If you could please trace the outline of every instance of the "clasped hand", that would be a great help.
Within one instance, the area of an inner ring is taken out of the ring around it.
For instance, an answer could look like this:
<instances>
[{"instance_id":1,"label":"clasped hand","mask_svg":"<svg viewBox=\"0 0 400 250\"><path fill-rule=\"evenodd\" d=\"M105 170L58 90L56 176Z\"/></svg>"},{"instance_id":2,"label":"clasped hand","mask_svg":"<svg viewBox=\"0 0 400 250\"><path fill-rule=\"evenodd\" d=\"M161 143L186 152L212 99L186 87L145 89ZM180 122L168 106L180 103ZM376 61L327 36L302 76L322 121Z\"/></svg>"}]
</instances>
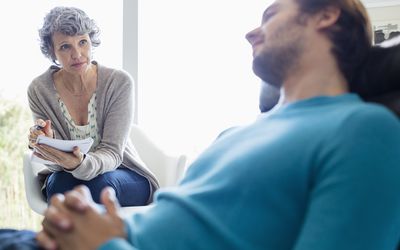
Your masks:
<instances>
[{"instance_id":1,"label":"clasped hand","mask_svg":"<svg viewBox=\"0 0 400 250\"><path fill-rule=\"evenodd\" d=\"M67 153L46 145L41 145L36 143L36 140L39 135L42 135L53 138L54 132L51 128L51 120L46 120L38 119L35 123L36 125L31 127L28 139L29 139L29 146L35 149L34 155L42 159L47 160L53 162L58 165L62 166L65 170L73 170L79 166L82 162L84 158L83 154L80 151L79 147L75 147L72 153ZM38 125L43 129L36 129Z\"/></svg>"},{"instance_id":2,"label":"clasped hand","mask_svg":"<svg viewBox=\"0 0 400 250\"><path fill-rule=\"evenodd\" d=\"M65 193L65 196L60 194L52 197L50 205L45 213L45 217L42 223L44 229L37 234L37 240L40 246L46 249L95 249L107 241L113 238L126 238L123 221L118 212L120 207L115 195L115 191L111 188L105 188L101 194L101 201L105 208L104 213L98 210L91 197L90 192L86 186L80 186L71 191Z\"/></svg>"}]
</instances>

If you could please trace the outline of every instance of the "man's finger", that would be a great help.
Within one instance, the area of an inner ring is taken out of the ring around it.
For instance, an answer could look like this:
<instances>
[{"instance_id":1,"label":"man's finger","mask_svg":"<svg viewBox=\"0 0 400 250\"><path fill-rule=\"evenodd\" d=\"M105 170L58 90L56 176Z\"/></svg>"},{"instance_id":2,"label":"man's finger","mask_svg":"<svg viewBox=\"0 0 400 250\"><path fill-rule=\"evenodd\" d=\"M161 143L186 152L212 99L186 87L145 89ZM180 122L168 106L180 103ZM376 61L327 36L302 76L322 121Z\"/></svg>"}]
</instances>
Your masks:
<instances>
[{"instance_id":1,"label":"man's finger","mask_svg":"<svg viewBox=\"0 0 400 250\"><path fill-rule=\"evenodd\" d=\"M107 187L103 189L101 195L101 201L102 203L105 207L108 213L112 215L118 215L118 213L120 209L120 205L116 197L115 191L114 189L110 187Z\"/></svg>"},{"instance_id":2,"label":"man's finger","mask_svg":"<svg viewBox=\"0 0 400 250\"><path fill-rule=\"evenodd\" d=\"M40 246L45 249L48 250L53 250L57 249L57 245L56 241L49 236L45 231L41 231L36 235L36 239L39 245Z\"/></svg>"},{"instance_id":3,"label":"man's finger","mask_svg":"<svg viewBox=\"0 0 400 250\"><path fill-rule=\"evenodd\" d=\"M88 187L84 185L79 185L74 188L75 192L76 191L86 199L87 201L92 202L93 202L93 201L90 191Z\"/></svg>"},{"instance_id":4,"label":"man's finger","mask_svg":"<svg viewBox=\"0 0 400 250\"><path fill-rule=\"evenodd\" d=\"M68 215L69 213L63 204L64 198L65 197L61 194L57 194L53 196L52 196L51 200L50 205L46 211L45 212L45 220L49 222L54 226L55 226L61 230L66 231L71 229L72 227L72 223Z\"/></svg>"},{"instance_id":5,"label":"man's finger","mask_svg":"<svg viewBox=\"0 0 400 250\"><path fill-rule=\"evenodd\" d=\"M88 208L90 205L90 201L86 200L84 195L83 195L77 190L73 190L65 193L65 205L69 208L77 212L85 212Z\"/></svg>"},{"instance_id":6,"label":"man's finger","mask_svg":"<svg viewBox=\"0 0 400 250\"><path fill-rule=\"evenodd\" d=\"M56 227L48 217L47 212L52 208L48 208L45 213L45 217L42 222L42 228L43 230L49 237L54 238L55 238L56 235L61 234L59 233L63 231L61 231Z\"/></svg>"}]
</instances>

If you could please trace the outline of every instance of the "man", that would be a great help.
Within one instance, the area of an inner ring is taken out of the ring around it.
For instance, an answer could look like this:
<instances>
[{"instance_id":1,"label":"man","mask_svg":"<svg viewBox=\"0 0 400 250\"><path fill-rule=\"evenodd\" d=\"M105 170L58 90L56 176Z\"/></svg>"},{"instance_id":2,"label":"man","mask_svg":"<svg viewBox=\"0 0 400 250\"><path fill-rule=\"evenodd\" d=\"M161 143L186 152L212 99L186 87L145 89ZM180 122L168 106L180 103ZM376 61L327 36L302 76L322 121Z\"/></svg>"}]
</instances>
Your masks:
<instances>
[{"instance_id":1,"label":"man","mask_svg":"<svg viewBox=\"0 0 400 250\"><path fill-rule=\"evenodd\" d=\"M263 14L261 26L246 35L253 48L253 70L261 79L281 89L280 106L272 112L262 115L251 125L226 131L194 162L178 187L159 191L152 206L145 212L135 214L124 220L118 216L118 206L112 191L108 189L102 193L102 201L106 210L103 214L93 207L85 187L54 197L45 215L44 228L37 236L39 243L48 250L58 246L64 249L271 249L321 250L336 249L395 249L400 233L400 164L400 124L393 114L381 106L365 103L357 96L349 93L348 83L354 78L371 45L370 29L365 10L358 0L276 0Z\"/></svg>"}]
</instances>

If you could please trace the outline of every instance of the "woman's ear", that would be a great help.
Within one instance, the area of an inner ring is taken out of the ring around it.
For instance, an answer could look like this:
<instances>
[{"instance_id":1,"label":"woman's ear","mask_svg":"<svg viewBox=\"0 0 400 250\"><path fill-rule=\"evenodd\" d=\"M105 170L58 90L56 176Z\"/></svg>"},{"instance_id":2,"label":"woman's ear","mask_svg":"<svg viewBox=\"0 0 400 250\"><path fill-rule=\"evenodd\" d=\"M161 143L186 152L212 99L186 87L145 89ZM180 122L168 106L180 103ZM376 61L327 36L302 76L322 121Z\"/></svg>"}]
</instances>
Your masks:
<instances>
[{"instance_id":1,"label":"woman's ear","mask_svg":"<svg viewBox=\"0 0 400 250\"><path fill-rule=\"evenodd\" d=\"M335 25L340 16L341 12L341 11L338 7L334 6L329 6L319 11L315 16L316 26L318 30L323 30L332 26Z\"/></svg>"}]
</instances>

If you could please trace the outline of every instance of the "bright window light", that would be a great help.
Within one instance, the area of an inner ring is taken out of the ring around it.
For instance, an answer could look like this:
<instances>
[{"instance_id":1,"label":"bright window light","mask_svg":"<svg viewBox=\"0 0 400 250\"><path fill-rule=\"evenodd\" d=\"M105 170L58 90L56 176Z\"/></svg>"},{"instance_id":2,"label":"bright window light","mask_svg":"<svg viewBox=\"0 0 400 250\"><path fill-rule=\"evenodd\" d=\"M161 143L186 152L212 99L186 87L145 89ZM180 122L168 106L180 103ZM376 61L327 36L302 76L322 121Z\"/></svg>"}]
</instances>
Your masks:
<instances>
[{"instance_id":1,"label":"bright window light","mask_svg":"<svg viewBox=\"0 0 400 250\"><path fill-rule=\"evenodd\" d=\"M193 1L179 0L160 1L152 0L141 0L139 4L139 101L139 123L162 147L173 151L185 153L193 158L212 142L220 132L228 128L253 121L259 112L258 107L258 96L260 81L252 72L252 48L245 39L245 34L259 25L262 13L271 1L259 0L246 1L214 0Z\"/></svg>"}]
</instances>

